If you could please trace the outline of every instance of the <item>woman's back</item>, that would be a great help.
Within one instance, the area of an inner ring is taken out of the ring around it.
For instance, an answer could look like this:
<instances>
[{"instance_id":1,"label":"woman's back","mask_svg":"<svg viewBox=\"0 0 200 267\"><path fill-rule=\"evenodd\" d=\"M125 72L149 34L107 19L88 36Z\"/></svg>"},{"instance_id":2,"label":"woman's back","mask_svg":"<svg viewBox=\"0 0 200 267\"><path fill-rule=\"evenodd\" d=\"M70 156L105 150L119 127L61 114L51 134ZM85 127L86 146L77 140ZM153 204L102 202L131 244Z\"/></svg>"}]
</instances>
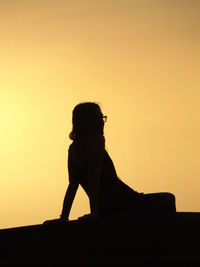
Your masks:
<instances>
[{"instance_id":1,"label":"woman's back","mask_svg":"<svg viewBox=\"0 0 200 267\"><path fill-rule=\"evenodd\" d=\"M126 210L130 204L133 209L133 200L136 202L140 194L139 194L124 183L118 178L114 165L109 155L105 149L104 149L101 168L100 179L100 187L98 199L99 199L99 213L102 215L108 215L113 213L122 211ZM79 149L75 143L70 146L69 153L70 158L70 153L73 154L73 161L69 167L74 169L72 170L74 178L83 188L89 196L89 179L88 174L89 162L87 153L88 149L86 148Z\"/></svg>"}]
</instances>

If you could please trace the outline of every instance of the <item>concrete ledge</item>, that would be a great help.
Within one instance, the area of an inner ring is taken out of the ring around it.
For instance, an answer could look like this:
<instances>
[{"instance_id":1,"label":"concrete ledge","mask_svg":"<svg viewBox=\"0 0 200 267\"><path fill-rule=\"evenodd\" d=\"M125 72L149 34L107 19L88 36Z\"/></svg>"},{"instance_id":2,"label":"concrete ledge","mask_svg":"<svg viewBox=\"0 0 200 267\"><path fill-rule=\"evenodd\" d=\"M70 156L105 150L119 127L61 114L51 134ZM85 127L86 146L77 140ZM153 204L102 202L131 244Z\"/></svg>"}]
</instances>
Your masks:
<instances>
[{"instance_id":1,"label":"concrete ledge","mask_svg":"<svg viewBox=\"0 0 200 267\"><path fill-rule=\"evenodd\" d=\"M0 230L0 267L3 264L13 266L17 264L29 266L32 264L35 266L49 266L56 262L61 265L74 266L80 266L97 263L100 267L108 263L111 265L117 264L123 266L134 264L134 266L146 266L147 263L159 264L170 263L164 266L173 266L173 264L191 262L200 264L200 257L199 253L200 249L200 213L188 212L178 212L173 216L143 216L139 218L132 216L110 217L105 219L93 220L76 220L63 223L59 223L53 220L46 224L27 226Z\"/></svg>"}]
</instances>

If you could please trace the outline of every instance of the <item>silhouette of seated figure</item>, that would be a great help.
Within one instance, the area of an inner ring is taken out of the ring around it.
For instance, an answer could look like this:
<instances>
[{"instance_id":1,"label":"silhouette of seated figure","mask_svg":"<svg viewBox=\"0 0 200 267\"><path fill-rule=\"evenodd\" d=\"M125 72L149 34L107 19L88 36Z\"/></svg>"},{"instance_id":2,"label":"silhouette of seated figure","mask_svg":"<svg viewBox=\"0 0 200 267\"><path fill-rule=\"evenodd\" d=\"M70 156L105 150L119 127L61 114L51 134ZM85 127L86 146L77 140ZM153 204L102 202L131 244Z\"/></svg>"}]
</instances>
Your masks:
<instances>
[{"instance_id":1,"label":"silhouette of seated figure","mask_svg":"<svg viewBox=\"0 0 200 267\"><path fill-rule=\"evenodd\" d=\"M68 220L73 201L79 185L80 184L86 193L89 199L91 213L88 216L92 218L123 214L135 214L148 212L153 213L173 213L176 211L175 200L175 195L166 192L149 194L138 193L118 178L114 165L108 153L105 148L104 128L104 124L107 119L107 117L103 115L99 105L92 102L79 103L74 109L72 120L73 124L73 128L69 138L73 141L69 147L68 154L68 162L69 184L66 192L60 217L63 220Z\"/></svg>"}]
</instances>

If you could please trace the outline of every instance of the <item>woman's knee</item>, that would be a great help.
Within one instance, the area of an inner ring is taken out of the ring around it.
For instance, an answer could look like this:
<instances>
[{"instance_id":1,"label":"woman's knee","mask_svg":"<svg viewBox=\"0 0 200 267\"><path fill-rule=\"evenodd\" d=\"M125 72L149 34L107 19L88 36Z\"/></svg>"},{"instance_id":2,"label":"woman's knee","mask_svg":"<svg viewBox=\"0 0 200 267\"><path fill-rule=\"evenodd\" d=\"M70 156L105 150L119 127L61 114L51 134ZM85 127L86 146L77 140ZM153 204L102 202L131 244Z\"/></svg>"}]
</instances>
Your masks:
<instances>
[{"instance_id":1,"label":"woman's knee","mask_svg":"<svg viewBox=\"0 0 200 267\"><path fill-rule=\"evenodd\" d=\"M160 192L162 193L158 193L161 198L167 198L173 201L175 201L175 195L173 193L169 192Z\"/></svg>"},{"instance_id":2,"label":"woman's knee","mask_svg":"<svg viewBox=\"0 0 200 267\"><path fill-rule=\"evenodd\" d=\"M174 194L172 193L167 193L167 197L172 211L176 211L176 199Z\"/></svg>"},{"instance_id":3,"label":"woman's knee","mask_svg":"<svg viewBox=\"0 0 200 267\"><path fill-rule=\"evenodd\" d=\"M175 202L176 199L174 194L172 193L167 193L167 195L169 198L170 199Z\"/></svg>"},{"instance_id":4,"label":"woman's knee","mask_svg":"<svg viewBox=\"0 0 200 267\"><path fill-rule=\"evenodd\" d=\"M157 196L160 202L161 203L163 203L160 205L163 205L163 209L165 207L170 210L172 211L176 211L176 199L174 194L170 192L161 192L160 194L159 192Z\"/></svg>"}]
</instances>

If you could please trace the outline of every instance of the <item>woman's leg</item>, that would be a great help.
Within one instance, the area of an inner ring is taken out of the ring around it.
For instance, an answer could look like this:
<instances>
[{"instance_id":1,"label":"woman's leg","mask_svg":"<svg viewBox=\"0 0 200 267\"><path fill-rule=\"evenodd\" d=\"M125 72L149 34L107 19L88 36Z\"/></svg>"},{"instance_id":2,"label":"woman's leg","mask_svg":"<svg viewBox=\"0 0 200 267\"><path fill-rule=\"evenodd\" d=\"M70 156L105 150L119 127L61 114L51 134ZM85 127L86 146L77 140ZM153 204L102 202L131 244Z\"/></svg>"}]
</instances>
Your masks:
<instances>
[{"instance_id":1,"label":"woman's leg","mask_svg":"<svg viewBox=\"0 0 200 267\"><path fill-rule=\"evenodd\" d=\"M176 208L175 197L172 193L164 192L160 192L162 193L158 193L144 194L143 197L143 204L144 208L147 212L164 213L174 213L176 212Z\"/></svg>"}]
</instances>

